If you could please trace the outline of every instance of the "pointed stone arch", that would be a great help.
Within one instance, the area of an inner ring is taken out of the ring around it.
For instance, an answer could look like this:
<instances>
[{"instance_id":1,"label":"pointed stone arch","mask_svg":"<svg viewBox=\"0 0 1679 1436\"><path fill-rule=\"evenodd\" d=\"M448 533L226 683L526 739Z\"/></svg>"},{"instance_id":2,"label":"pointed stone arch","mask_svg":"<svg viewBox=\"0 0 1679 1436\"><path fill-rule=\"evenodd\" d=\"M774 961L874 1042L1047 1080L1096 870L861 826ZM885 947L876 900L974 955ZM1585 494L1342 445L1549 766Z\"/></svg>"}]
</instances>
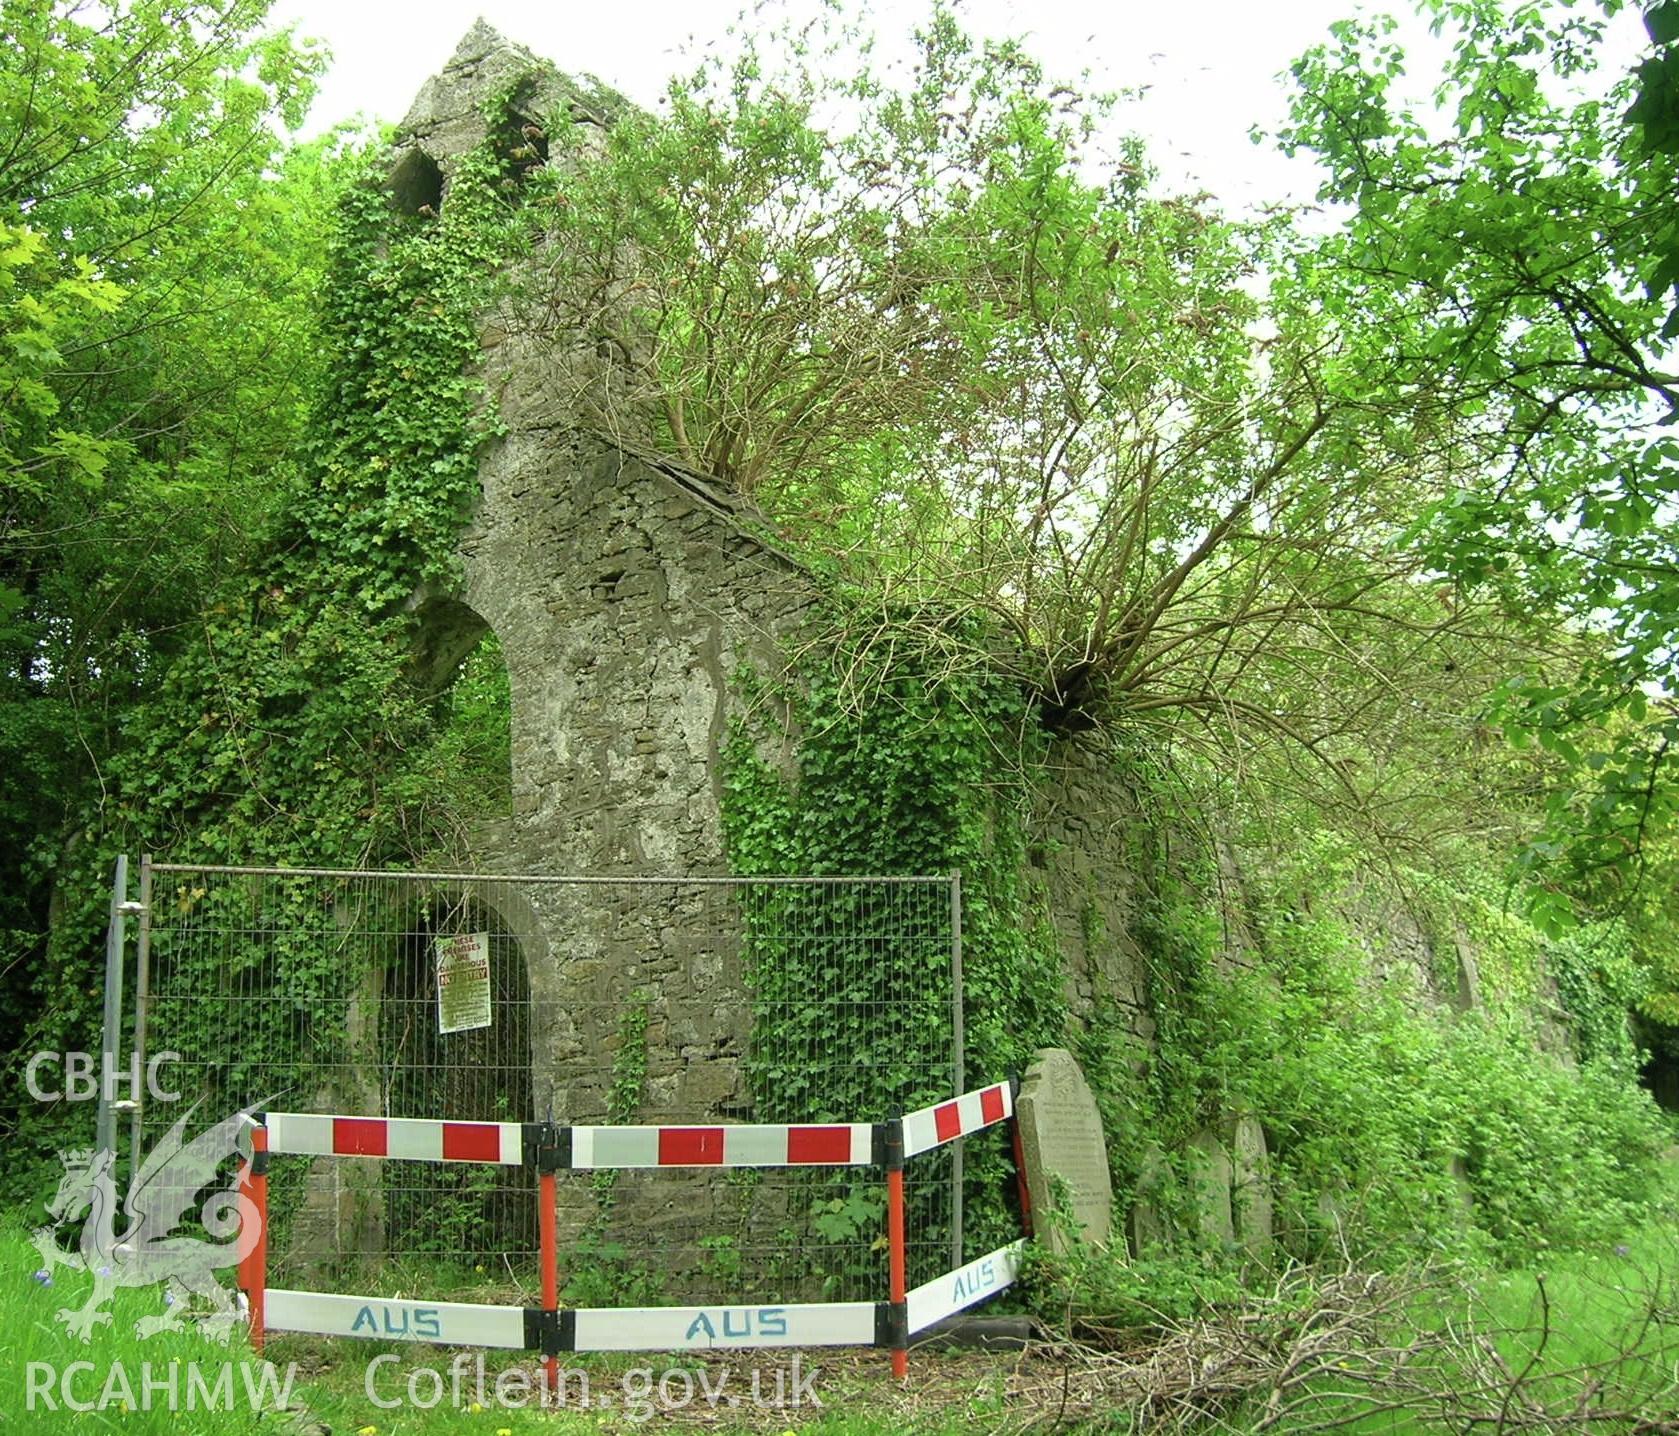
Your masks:
<instances>
[{"instance_id":1,"label":"pointed stone arch","mask_svg":"<svg viewBox=\"0 0 1679 1436\"><path fill-rule=\"evenodd\" d=\"M389 1116L479 1121L528 1122L539 1116L533 1085L534 1010L530 967L546 959L542 943L517 893L491 879L436 884L416 894L381 979L376 1011L381 1110ZM404 1233L405 1248L447 1253L469 1249L517 1252L529 1248L536 1221L532 1186L517 1169L447 1164L406 1164L386 1175L382 1192L384 1229ZM487 941L490 972L490 1021L487 1026L456 1032L441 1032L436 967L438 941L465 934L482 934Z\"/></svg>"}]
</instances>

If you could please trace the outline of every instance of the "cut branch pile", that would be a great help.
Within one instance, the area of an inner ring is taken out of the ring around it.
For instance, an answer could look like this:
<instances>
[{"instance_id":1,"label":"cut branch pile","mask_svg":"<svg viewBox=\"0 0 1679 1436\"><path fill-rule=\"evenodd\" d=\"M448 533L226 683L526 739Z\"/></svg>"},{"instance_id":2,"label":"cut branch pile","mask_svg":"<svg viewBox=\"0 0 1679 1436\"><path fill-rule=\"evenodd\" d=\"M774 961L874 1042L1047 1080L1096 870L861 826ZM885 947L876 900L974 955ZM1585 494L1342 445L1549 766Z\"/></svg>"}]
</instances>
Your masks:
<instances>
[{"instance_id":1,"label":"cut branch pile","mask_svg":"<svg viewBox=\"0 0 1679 1436\"><path fill-rule=\"evenodd\" d=\"M1190 1322L1166 1323L1146 1342L1089 1320L1078 1324L1074 1339L1046 1334L1009 1372L996 1430L1059 1430L1099 1419L1135 1432L1238 1431L1326 1432L1354 1428L1384 1414L1417 1424L1420 1429L1460 1432L1621 1432L1641 1436L1679 1436L1679 1312L1669 1275L1638 1291L1615 1291L1625 1302L1601 1354L1584 1361L1552 1355L1559 1340L1542 1280L1533 1321L1519 1325L1491 1325L1472 1295L1441 1314L1439 1274L1386 1278L1348 1269L1328 1277L1297 1271L1284 1274L1269 1293Z\"/></svg>"}]
</instances>

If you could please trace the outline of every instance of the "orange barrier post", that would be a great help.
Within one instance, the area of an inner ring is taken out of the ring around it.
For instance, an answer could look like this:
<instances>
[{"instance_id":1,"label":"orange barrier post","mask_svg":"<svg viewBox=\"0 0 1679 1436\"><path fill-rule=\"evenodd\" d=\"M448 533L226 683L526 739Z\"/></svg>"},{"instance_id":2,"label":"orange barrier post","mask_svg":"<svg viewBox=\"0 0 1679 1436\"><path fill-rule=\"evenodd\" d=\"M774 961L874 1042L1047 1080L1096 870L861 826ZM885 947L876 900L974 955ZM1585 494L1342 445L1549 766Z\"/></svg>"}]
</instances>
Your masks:
<instances>
[{"instance_id":1,"label":"orange barrier post","mask_svg":"<svg viewBox=\"0 0 1679 1436\"><path fill-rule=\"evenodd\" d=\"M1026 1177L1026 1169L1017 1108L1019 1079L1015 1079L1012 1084L1014 1089L1009 1122L1017 1188L1021 1211L1022 1230L1025 1237L1031 1238L1034 1234L1032 1201Z\"/></svg>"},{"instance_id":2,"label":"orange barrier post","mask_svg":"<svg viewBox=\"0 0 1679 1436\"><path fill-rule=\"evenodd\" d=\"M542 1302L545 1312L556 1313L558 1300L556 1212L557 1195L555 1172L545 1171L539 1175L539 1220ZM546 1357L544 1364L545 1379L549 1400L558 1398L558 1358L551 1355Z\"/></svg>"},{"instance_id":3,"label":"orange barrier post","mask_svg":"<svg viewBox=\"0 0 1679 1436\"><path fill-rule=\"evenodd\" d=\"M894 1378L901 1380L907 1377L907 1272L904 1193L904 1145L901 1119L888 1124L886 1141L888 1242L890 1299L893 1316L892 1331L892 1369Z\"/></svg>"},{"instance_id":4,"label":"orange barrier post","mask_svg":"<svg viewBox=\"0 0 1679 1436\"><path fill-rule=\"evenodd\" d=\"M267 1194L268 1132L265 1125L257 1124L252 1131L252 1157L240 1181L240 1193L254 1211L257 1228L256 1240L240 1263L237 1280L247 1296L250 1337L253 1350L259 1353L263 1350L265 1333L264 1320L267 1244Z\"/></svg>"}]
</instances>

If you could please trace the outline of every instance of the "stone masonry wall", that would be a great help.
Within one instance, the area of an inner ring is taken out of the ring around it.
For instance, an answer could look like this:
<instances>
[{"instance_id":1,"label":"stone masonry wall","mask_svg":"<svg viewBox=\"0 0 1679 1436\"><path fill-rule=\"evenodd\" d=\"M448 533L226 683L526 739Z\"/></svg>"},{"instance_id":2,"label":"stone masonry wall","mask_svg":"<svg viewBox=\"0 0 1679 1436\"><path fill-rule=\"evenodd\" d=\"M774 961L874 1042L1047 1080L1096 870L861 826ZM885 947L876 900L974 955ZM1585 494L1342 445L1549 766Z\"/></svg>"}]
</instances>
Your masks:
<instances>
[{"instance_id":1,"label":"stone masonry wall","mask_svg":"<svg viewBox=\"0 0 1679 1436\"><path fill-rule=\"evenodd\" d=\"M513 838L502 860L554 874L651 876L727 874L721 827L720 755L728 727L732 675L748 665L773 673L780 664L779 642L803 606L797 572L741 532L726 503L696 477L642 461L555 422L537 364L492 348L489 375L510 432L483 459L483 504L461 543L465 600L500 639L512 690ZM654 1025L649 1035L649 1091L662 1113L703 1116L742 1096L732 1067L747 1034L737 951L715 919L684 912L680 893L649 891L635 913L602 907L623 897L568 891L535 896L555 960L531 974L534 999L559 1023L536 1054L539 1095L551 1085L556 1116L599 1117L604 1110L602 1059L618 1041L612 994L655 993Z\"/></svg>"},{"instance_id":2,"label":"stone masonry wall","mask_svg":"<svg viewBox=\"0 0 1679 1436\"><path fill-rule=\"evenodd\" d=\"M715 482L644 452L634 433L613 442L585 430L560 396L576 392L580 348L526 334L504 314L484 320L484 379L508 431L482 457L482 500L458 547L464 579L456 593L416 595L427 629L422 660L445 673L487 626L499 638L512 689L512 824L482 857L494 870L595 876L725 875L720 757L738 700L731 683L743 666L773 674L815 591L803 571L765 542L749 508ZM738 938L693 889L651 888L632 900L619 890L540 889L530 897L542 940L526 953L533 1003L533 1085L538 1112L582 1122L606 1117L623 1014L640 1001L649 1012L643 1122L751 1115L738 1064L749 1034ZM1029 822L1031 875L1045 894L1066 963L1067 1001L1078 1022L1109 1009L1145 1044L1154 1032L1133 933L1140 890L1134 854L1141 816L1111 762L1072 741L1060 743ZM445 204L452 164L483 137L477 109L488 90L521 85L535 114L568 108L575 123L606 125L616 96L569 80L479 24L415 104L392 160L391 188L398 207ZM1234 858L1219 864L1231 962L1252 950ZM1425 974L1439 966L1411 941L1388 944L1396 962Z\"/></svg>"}]
</instances>

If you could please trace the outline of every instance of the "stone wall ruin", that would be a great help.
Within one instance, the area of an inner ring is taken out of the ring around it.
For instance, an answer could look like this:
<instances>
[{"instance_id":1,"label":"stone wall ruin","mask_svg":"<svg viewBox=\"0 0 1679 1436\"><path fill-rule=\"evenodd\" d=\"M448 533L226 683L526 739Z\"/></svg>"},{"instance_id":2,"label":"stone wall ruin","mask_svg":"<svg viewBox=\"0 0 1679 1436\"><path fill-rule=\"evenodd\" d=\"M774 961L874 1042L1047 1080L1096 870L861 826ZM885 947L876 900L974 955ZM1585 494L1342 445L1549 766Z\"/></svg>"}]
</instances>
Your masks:
<instances>
[{"instance_id":1,"label":"stone wall ruin","mask_svg":"<svg viewBox=\"0 0 1679 1436\"><path fill-rule=\"evenodd\" d=\"M775 550L747 504L713 480L654 454L633 428L608 439L585 424L563 396L575 393L577 354L491 314L483 320L483 380L507 430L481 458L481 503L459 541L460 587L414 596L422 627L419 662L441 679L487 628L498 637L512 688L512 814L481 836L482 866L491 871L618 876L725 875L720 754L740 701L731 680L745 666L774 674L815 593L799 565ZM529 898L541 939L526 952L534 1005L557 1016L533 1033L533 1087L538 1112L581 1121L603 1118L615 1035L601 993L650 990L657 1011L649 1045L646 1121L716 1116L751 1119L738 1064L748 1036L739 953L726 938L692 951L671 940L687 919L680 900L629 907L616 898L538 889ZM1069 739L1041 783L1028 857L1061 943L1069 1006L1077 1022L1117 1019L1144 1049L1153 1032L1143 963L1133 940L1139 885L1132 846L1139 815L1112 763ZM574 123L604 128L623 101L597 83L570 80L479 22L441 74L426 83L398 134L389 172L393 206L411 215L447 208L452 170L485 135L480 105L489 93L513 93L532 120L562 114ZM1230 1236L1257 1250L1270 1233L1263 1132L1257 1119L1243 1115L1197 1150L1223 1160L1216 1228L1232 1226L1227 1190L1234 1179L1239 1212ZM1253 945L1241 915L1241 875L1233 860L1221 865L1231 961ZM675 1007L662 996L673 984L716 1000ZM1431 964L1408 939L1398 959L1425 972ZM1128 1224L1141 1243L1160 1223L1146 1212ZM1225 1145L1239 1158L1233 1179Z\"/></svg>"}]
</instances>

